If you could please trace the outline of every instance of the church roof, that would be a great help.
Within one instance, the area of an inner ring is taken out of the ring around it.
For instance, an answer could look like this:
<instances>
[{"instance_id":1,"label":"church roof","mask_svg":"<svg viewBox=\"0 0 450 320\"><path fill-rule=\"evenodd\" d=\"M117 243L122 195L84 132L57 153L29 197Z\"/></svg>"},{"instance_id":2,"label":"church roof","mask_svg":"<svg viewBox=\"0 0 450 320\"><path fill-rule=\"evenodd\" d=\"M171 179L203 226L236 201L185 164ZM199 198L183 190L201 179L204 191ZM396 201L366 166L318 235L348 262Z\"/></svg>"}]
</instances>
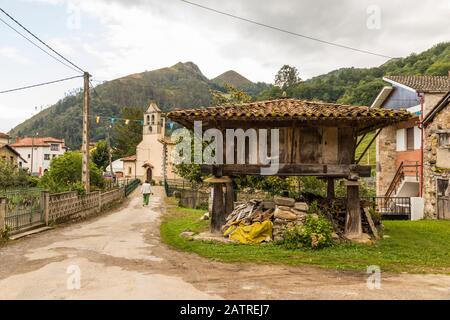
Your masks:
<instances>
[{"instance_id":1,"label":"church roof","mask_svg":"<svg viewBox=\"0 0 450 320\"><path fill-rule=\"evenodd\" d=\"M161 112L161 110L157 105L155 101L151 101L147 109L146 113L157 112Z\"/></svg>"}]
</instances>

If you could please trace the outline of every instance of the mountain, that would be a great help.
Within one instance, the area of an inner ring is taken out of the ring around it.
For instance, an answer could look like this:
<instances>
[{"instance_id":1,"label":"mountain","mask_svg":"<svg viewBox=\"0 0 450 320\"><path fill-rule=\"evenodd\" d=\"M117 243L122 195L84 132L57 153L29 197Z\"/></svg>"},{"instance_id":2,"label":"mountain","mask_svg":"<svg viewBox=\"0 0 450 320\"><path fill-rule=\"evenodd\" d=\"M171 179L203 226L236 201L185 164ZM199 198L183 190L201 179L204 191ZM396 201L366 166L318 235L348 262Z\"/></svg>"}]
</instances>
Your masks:
<instances>
[{"instance_id":1,"label":"mountain","mask_svg":"<svg viewBox=\"0 0 450 320\"><path fill-rule=\"evenodd\" d=\"M235 71L234 70L230 70L225 72L213 79L211 81L221 86L223 86L227 84L230 84L239 89L247 87L253 85L254 83L249 80Z\"/></svg>"},{"instance_id":2,"label":"mountain","mask_svg":"<svg viewBox=\"0 0 450 320\"><path fill-rule=\"evenodd\" d=\"M254 83L234 71L229 71L211 80L207 79L193 62L180 63L171 67L134 74L98 85L92 93L91 114L118 118L123 107L145 108L150 100L155 100L164 112L176 107L184 108L209 105L211 97L209 89L224 91L223 83L231 83L239 87L257 100L276 98L282 96L282 89L262 82ZM289 97L362 105L370 105L382 87L387 84L382 80L383 75L402 74L412 74L447 75L450 68L450 42L439 44L419 54L412 54L405 58L391 59L379 67L369 68L342 68L307 80L286 90ZM82 107L82 96L80 92L73 92L52 106L27 120L10 131L11 136L29 135L38 132L42 136L52 136L64 138L71 149L77 148L81 145ZM92 118L91 127L91 140L103 139L106 135L106 124L97 124Z\"/></svg>"},{"instance_id":3,"label":"mountain","mask_svg":"<svg viewBox=\"0 0 450 320\"><path fill-rule=\"evenodd\" d=\"M122 107L135 107L144 110L150 100L155 100L163 111L167 111L177 107L182 108L201 106L208 106L211 100L210 89L225 91L223 87L204 76L196 64L189 62L184 63L180 62L170 67L138 73L103 83L95 87L95 91L91 91L91 116L120 117ZM65 139L68 146L72 149L79 148L81 144L82 110L82 92L73 92L50 107L15 127L9 132L13 136L19 136L30 135L38 131L39 135L60 137ZM93 117L91 123L91 140L98 140L106 137L106 123L96 124ZM254 97L271 86L265 84L254 84L250 82L248 93Z\"/></svg>"},{"instance_id":4,"label":"mountain","mask_svg":"<svg viewBox=\"0 0 450 320\"><path fill-rule=\"evenodd\" d=\"M379 67L367 68L344 68L332 71L326 74L311 78L293 87L286 89L288 96L297 98L323 100L323 101L362 105L370 105L383 86L388 85L381 78L386 75L401 75L405 74L418 75L447 75L450 68L450 41L436 45L429 49L419 54L414 53L405 58L401 58L391 59ZM260 94L259 99L267 99L281 96L282 90L276 87L274 87Z\"/></svg>"}]
</instances>

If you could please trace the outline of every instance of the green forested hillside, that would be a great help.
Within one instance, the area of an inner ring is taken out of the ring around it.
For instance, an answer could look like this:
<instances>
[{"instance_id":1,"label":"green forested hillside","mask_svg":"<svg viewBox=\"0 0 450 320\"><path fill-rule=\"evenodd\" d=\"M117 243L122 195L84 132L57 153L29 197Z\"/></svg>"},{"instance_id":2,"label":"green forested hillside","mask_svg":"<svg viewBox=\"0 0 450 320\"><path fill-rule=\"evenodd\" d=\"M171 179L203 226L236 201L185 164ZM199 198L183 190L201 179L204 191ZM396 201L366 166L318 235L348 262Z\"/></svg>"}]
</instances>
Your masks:
<instances>
[{"instance_id":1,"label":"green forested hillside","mask_svg":"<svg viewBox=\"0 0 450 320\"><path fill-rule=\"evenodd\" d=\"M419 54L412 54L405 58L393 59L378 67L370 68L344 68L332 71L324 75L318 76L302 82L296 86L287 89L288 96L298 98L324 100L322 101L362 105L370 105L383 86L387 84L381 78L386 75L400 75L404 74L419 75L447 75L450 68L450 42L439 44L426 51ZM272 89L264 92L260 96L261 99L270 98L281 96L282 90L274 86Z\"/></svg>"},{"instance_id":2,"label":"green forested hillside","mask_svg":"<svg viewBox=\"0 0 450 320\"><path fill-rule=\"evenodd\" d=\"M135 74L98 85L92 94L91 115L120 116L122 107L131 107L144 109L150 100L155 100L164 112L176 107L184 108L209 105L211 98L210 89L224 91L223 86L228 79L255 99L267 99L281 97L282 89L260 82L254 84L234 71L228 72L212 80L207 79L193 62L175 64L171 67ZM286 89L288 96L298 98L362 105L370 105L380 90L385 84L382 79L383 75L404 74L416 74L447 75L450 68L450 42L437 45L430 49L419 54L412 54L405 58L393 59L378 67L372 68L342 68L307 80ZM19 125L10 132L13 136L29 135L38 132L40 136L52 136L64 138L71 149L78 148L81 144L81 123L82 98L79 92L74 92L50 107ZM92 118L91 140L97 140L105 137L105 124L95 124Z\"/></svg>"}]
</instances>

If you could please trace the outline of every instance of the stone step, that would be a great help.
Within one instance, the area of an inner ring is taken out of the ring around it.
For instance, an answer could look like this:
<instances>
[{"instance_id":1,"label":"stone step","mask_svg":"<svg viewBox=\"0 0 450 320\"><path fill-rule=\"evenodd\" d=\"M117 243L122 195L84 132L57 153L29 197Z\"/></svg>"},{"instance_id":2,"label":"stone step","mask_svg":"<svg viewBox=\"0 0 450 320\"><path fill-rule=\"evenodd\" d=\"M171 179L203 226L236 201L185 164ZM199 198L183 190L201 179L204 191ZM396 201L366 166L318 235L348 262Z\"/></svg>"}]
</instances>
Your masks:
<instances>
[{"instance_id":1,"label":"stone step","mask_svg":"<svg viewBox=\"0 0 450 320\"><path fill-rule=\"evenodd\" d=\"M20 232L10 236L9 235L9 239L12 240L16 240L30 235L39 233L52 229L52 227L50 227L40 224L41 225L34 226L30 228L24 229L26 230L18 231Z\"/></svg>"}]
</instances>

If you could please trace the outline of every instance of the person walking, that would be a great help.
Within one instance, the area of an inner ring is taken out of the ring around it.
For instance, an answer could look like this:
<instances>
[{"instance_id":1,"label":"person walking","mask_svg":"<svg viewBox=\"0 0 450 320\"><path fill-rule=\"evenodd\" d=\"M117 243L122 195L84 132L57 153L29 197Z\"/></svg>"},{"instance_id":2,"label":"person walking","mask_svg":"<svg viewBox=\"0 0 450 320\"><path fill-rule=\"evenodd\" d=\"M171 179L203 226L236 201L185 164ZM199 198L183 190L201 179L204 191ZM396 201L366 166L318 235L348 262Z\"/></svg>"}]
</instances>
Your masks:
<instances>
[{"instance_id":1,"label":"person walking","mask_svg":"<svg viewBox=\"0 0 450 320\"><path fill-rule=\"evenodd\" d=\"M143 196L143 206L148 206L149 202L149 198L151 193L151 185L147 179L142 185L141 188L141 193Z\"/></svg>"}]
</instances>

